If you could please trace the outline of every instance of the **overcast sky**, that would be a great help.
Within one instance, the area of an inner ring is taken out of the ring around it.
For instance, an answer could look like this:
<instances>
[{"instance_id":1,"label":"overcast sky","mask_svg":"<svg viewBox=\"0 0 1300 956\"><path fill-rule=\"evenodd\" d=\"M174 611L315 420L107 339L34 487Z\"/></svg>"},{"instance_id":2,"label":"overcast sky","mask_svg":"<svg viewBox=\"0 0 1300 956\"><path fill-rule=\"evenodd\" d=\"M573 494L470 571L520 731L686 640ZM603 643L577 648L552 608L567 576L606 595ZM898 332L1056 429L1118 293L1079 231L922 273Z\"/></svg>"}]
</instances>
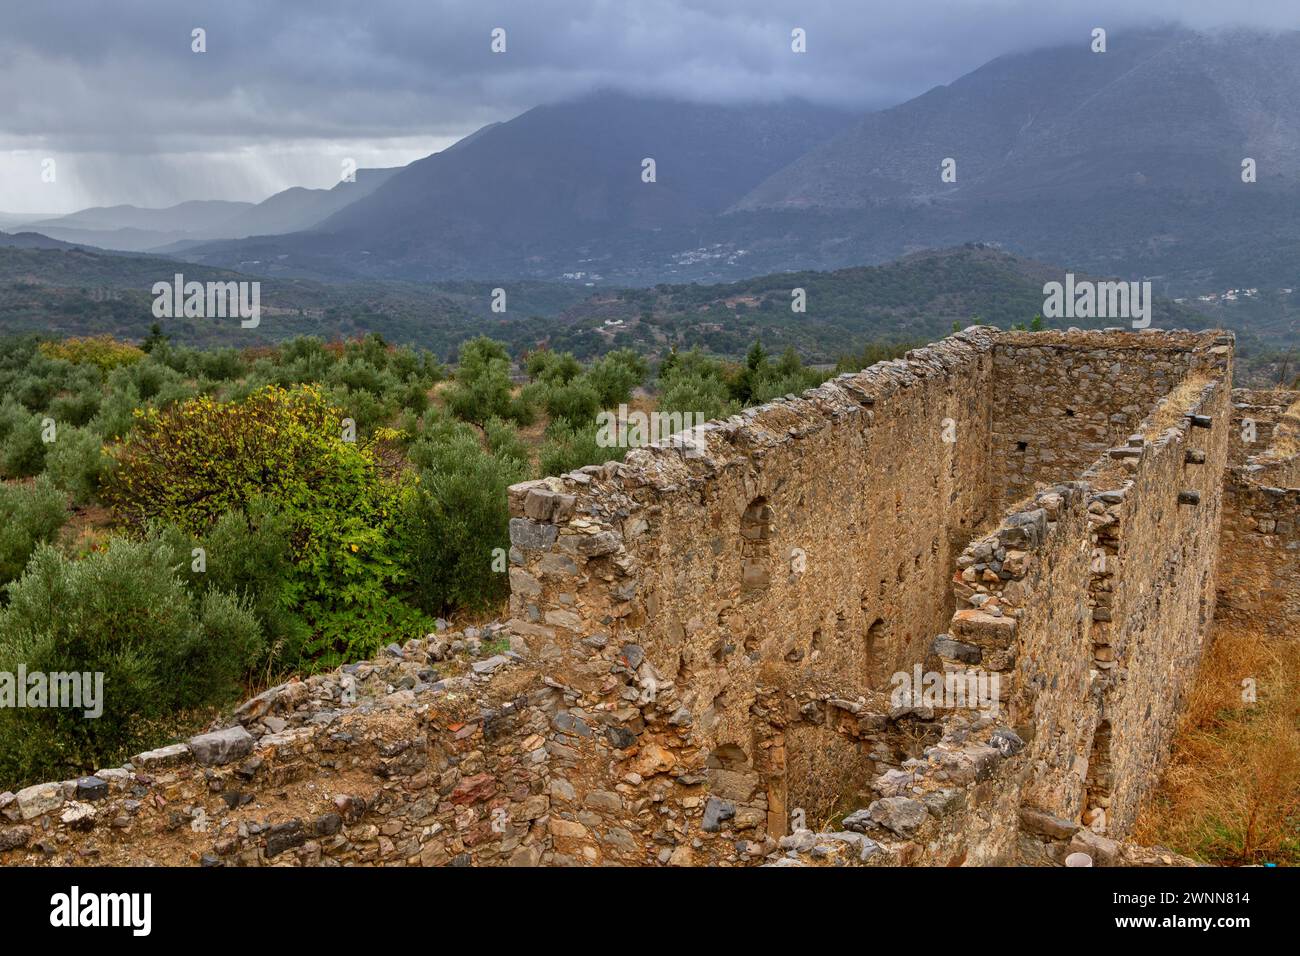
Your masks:
<instances>
[{"instance_id":1,"label":"overcast sky","mask_svg":"<svg viewBox=\"0 0 1300 956\"><path fill-rule=\"evenodd\" d=\"M488 122L510 118L532 106L604 87L719 101L794 96L868 109L892 105L956 78L1000 54L1066 42L1086 44L1091 27L1106 26L1114 44L1123 29L1165 21L1203 30L1235 26L1300 29L1300 1L1287 0L1095 0L1089 3L1048 0L925 0L910 2L863 0L422 0L0 0L0 212L59 212L115 203L162 206L189 199L259 200L289 185L333 186L345 157L363 166L399 165L444 147ZM791 54L790 33L795 26L807 30L807 54ZM207 53L191 52L191 30L206 29ZM491 53L490 32L506 29L507 52ZM41 182L44 159L54 159L55 182Z\"/></svg>"}]
</instances>

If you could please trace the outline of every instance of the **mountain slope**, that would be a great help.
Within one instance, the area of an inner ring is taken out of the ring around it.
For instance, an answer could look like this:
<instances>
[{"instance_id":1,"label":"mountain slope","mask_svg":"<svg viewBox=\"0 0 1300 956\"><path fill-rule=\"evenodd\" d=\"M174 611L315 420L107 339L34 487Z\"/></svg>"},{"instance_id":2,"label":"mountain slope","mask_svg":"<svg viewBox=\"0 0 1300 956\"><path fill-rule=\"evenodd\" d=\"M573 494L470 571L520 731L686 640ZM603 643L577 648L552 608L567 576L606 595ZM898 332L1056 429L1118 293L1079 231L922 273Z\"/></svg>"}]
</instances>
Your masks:
<instances>
[{"instance_id":1,"label":"mountain slope","mask_svg":"<svg viewBox=\"0 0 1300 956\"><path fill-rule=\"evenodd\" d=\"M1036 193L1093 197L1099 192L1135 187L1224 191L1240 184L1240 162L1246 155L1258 160L1263 188L1293 188L1300 179L1300 114L1293 108L1300 91L1300 35L1153 33L1112 36L1107 53L1093 54L1085 44L1001 57L952 83L894 108L866 116L858 124L779 171L735 205L737 210L800 208L852 209L903 197L929 201L1032 197ZM957 160L957 183L941 183L939 165L946 156Z\"/></svg>"},{"instance_id":2,"label":"mountain slope","mask_svg":"<svg viewBox=\"0 0 1300 956\"><path fill-rule=\"evenodd\" d=\"M38 233L26 231L14 233L0 232L0 247L15 249L72 249L77 247L73 244L54 239Z\"/></svg>"},{"instance_id":3,"label":"mountain slope","mask_svg":"<svg viewBox=\"0 0 1300 956\"><path fill-rule=\"evenodd\" d=\"M280 234L312 228L344 208L373 192L401 169L394 168L356 170L355 182L341 182L328 189L313 189L295 187L281 191L258 204L241 212L222 224L216 237L238 239L250 236Z\"/></svg>"},{"instance_id":4,"label":"mountain slope","mask_svg":"<svg viewBox=\"0 0 1300 956\"><path fill-rule=\"evenodd\" d=\"M719 232L726 243L764 247L750 263L758 268L788 256L823 268L891 258L912 249L979 241L996 241L1013 252L1104 274L1151 278L1166 296L1216 290L1235 285L1294 286L1297 278L1294 251L1300 240L1300 95L1300 34L1154 32L1129 36L1111 33L1109 53L1093 54L1083 45L1000 58L952 84L864 120L779 171L735 204ZM957 160L957 182L941 183L940 162L948 156ZM1242 160L1256 161L1257 182L1242 182Z\"/></svg>"},{"instance_id":5,"label":"mountain slope","mask_svg":"<svg viewBox=\"0 0 1300 956\"><path fill-rule=\"evenodd\" d=\"M800 104L723 107L601 93L570 103L539 107L404 168L373 192L305 234L276 241L218 245L189 251L202 261L233 262L288 256L280 267L347 271L413 278L530 273L555 275L599 254L604 239L678 231L709 221L768 175L842 127L851 119L842 111ZM649 157L656 162L656 182L642 182L642 162Z\"/></svg>"}]
</instances>

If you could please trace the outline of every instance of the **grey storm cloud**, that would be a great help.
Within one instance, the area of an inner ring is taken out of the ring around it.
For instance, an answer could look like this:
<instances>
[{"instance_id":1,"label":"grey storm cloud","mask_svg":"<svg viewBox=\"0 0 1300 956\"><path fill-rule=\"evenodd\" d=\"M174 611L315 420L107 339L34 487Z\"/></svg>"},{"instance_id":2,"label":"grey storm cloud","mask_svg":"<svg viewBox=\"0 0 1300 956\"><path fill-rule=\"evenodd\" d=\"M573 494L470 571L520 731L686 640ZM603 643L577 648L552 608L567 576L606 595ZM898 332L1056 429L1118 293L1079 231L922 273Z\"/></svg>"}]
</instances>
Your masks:
<instances>
[{"instance_id":1,"label":"grey storm cloud","mask_svg":"<svg viewBox=\"0 0 1300 956\"><path fill-rule=\"evenodd\" d=\"M1125 28L1172 22L1197 29L1243 26L1275 30L1300 28L1300 6L1292 0L1262 0L1248 5L1222 0L1105 0L1080 4L1037 0L933 0L912 4L818 0L543 0L432 2L425 0L203 0L198 2L70 0L31 4L5 0L0 54L0 209L130 202L161 205L189 198L258 199L286 185L329 185L340 156L354 156L363 165L393 165L442 147L488 122L510 118L532 106L604 88L722 102L793 97L869 110L888 106L950 81L998 55L1038 46L1085 41L1092 26L1117 34ZM65 192L35 199L24 177L43 156L64 157ZM807 31L807 54L790 53L790 31L797 26ZM507 53L492 54L489 33L497 26L507 31ZM191 30L206 30L207 53L191 52Z\"/></svg>"}]
</instances>

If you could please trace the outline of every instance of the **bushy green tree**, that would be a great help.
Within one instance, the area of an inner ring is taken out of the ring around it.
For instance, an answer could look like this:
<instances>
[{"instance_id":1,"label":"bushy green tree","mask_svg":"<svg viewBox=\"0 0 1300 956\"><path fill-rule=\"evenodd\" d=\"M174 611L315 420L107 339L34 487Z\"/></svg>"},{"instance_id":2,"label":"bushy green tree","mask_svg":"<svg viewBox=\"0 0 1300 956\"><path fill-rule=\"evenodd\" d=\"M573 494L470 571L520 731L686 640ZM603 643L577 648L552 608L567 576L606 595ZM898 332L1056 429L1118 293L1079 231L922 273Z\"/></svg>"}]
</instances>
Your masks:
<instances>
[{"instance_id":1,"label":"bushy green tree","mask_svg":"<svg viewBox=\"0 0 1300 956\"><path fill-rule=\"evenodd\" d=\"M57 487L68 494L74 504L86 504L96 495L101 479L111 462L104 452L101 437L91 429L66 426L58 429L56 441L49 445L45 459L45 473Z\"/></svg>"},{"instance_id":2,"label":"bushy green tree","mask_svg":"<svg viewBox=\"0 0 1300 956\"><path fill-rule=\"evenodd\" d=\"M427 613L436 614L457 606L480 608L500 599L508 592L508 580L500 561L493 562L509 549L507 488L529 476L528 460L515 457L516 449L510 448L497 455L485 450L473 430L457 422L435 420L427 425L424 435L411 447L411 460L418 466L420 478L417 493L412 497L403 548L408 565L413 601Z\"/></svg>"},{"instance_id":3,"label":"bushy green tree","mask_svg":"<svg viewBox=\"0 0 1300 956\"><path fill-rule=\"evenodd\" d=\"M564 385L553 385L547 388L545 396L546 411L552 420L562 419L576 427L584 427L595 423L595 417L602 407L600 395L594 386L584 377L579 377Z\"/></svg>"},{"instance_id":4,"label":"bushy green tree","mask_svg":"<svg viewBox=\"0 0 1300 956\"><path fill-rule=\"evenodd\" d=\"M43 438L42 417L29 412L19 403L8 397L0 405L0 478L23 478L38 475L43 468L47 448Z\"/></svg>"},{"instance_id":5,"label":"bushy green tree","mask_svg":"<svg viewBox=\"0 0 1300 956\"><path fill-rule=\"evenodd\" d=\"M32 485L0 485L0 589L19 577L33 552L40 544L51 542L66 520L66 502L64 496L47 477L42 476Z\"/></svg>"},{"instance_id":6,"label":"bushy green tree","mask_svg":"<svg viewBox=\"0 0 1300 956\"><path fill-rule=\"evenodd\" d=\"M629 401L633 390L644 382L648 369L647 364L643 358L629 349L619 349L608 353L590 366L584 377L597 392L600 407L607 409Z\"/></svg>"},{"instance_id":7,"label":"bushy green tree","mask_svg":"<svg viewBox=\"0 0 1300 956\"><path fill-rule=\"evenodd\" d=\"M400 600L406 566L400 553L400 528L411 481L381 476L376 444L349 443L343 436L343 411L326 400L319 385L285 390L269 385L240 402L217 402L204 396L165 410L144 409L126 440L112 448L114 467L100 497L126 522L141 530L156 522L171 523L187 534L202 537L227 511L247 511L255 497L272 498L288 522L298 585L298 609L313 632L302 650L310 666L327 666L374 652L387 641L425 626L422 617Z\"/></svg>"},{"instance_id":8,"label":"bushy green tree","mask_svg":"<svg viewBox=\"0 0 1300 956\"><path fill-rule=\"evenodd\" d=\"M706 420L730 416L739 410L741 404L733 398L726 380L726 370L722 363L695 350L685 353L674 353L671 361L661 365L659 376L660 396L659 411L702 414Z\"/></svg>"},{"instance_id":9,"label":"bushy green tree","mask_svg":"<svg viewBox=\"0 0 1300 956\"><path fill-rule=\"evenodd\" d=\"M565 385L582 373L582 364L569 352L557 353L544 349L531 352L524 361L524 369L530 380L543 382L554 385Z\"/></svg>"},{"instance_id":10,"label":"bushy green tree","mask_svg":"<svg viewBox=\"0 0 1300 956\"><path fill-rule=\"evenodd\" d=\"M249 502L246 511L231 511L221 516L203 536L189 535L172 525L156 525L150 533L171 546L180 575L194 593L217 591L236 595L254 612L265 638L265 658L257 664L268 676L281 666L298 662L310 637L310 629L299 611L305 588L298 575L293 547L294 523L275 502L259 496Z\"/></svg>"},{"instance_id":11,"label":"bushy green tree","mask_svg":"<svg viewBox=\"0 0 1300 956\"><path fill-rule=\"evenodd\" d=\"M539 456L539 471L542 475L558 476L585 466L620 460L625 456L626 449L615 447L601 447L597 442L598 427L594 422L579 427L561 420L548 427L545 440Z\"/></svg>"},{"instance_id":12,"label":"bushy green tree","mask_svg":"<svg viewBox=\"0 0 1300 956\"><path fill-rule=\"evenodd\" d=\"M509 356L502 344L485 337L478 337L461 347L459 366L453 383L445 392L446 407L455 416L465 421L481 424L493 417L513 420L522 425L531 424L535 413L529 402L515 399L509 371Z\"/></svg>"},{"instance_id":13,"label":"bushy green tree","mask_svg":"<svg viewBox=\"0 0 1300 956\"><path fill-rule=\"evenodd\" d=\"M210 590L197 599L187 591L176 571L171 550L159 541L116 539L104 550L73 561L46 545L38 549L21 578L10 587L10 603L0 614L0 672L54 673L103 674L102 714L89 720L82 709L0 707L0 786L77 776L125 759L136 746L153 745L157 726L185 710L229 701L237 695L251 666L263 655L263 639L253 612L232 595Z\"/></svg>"}]
</instances>

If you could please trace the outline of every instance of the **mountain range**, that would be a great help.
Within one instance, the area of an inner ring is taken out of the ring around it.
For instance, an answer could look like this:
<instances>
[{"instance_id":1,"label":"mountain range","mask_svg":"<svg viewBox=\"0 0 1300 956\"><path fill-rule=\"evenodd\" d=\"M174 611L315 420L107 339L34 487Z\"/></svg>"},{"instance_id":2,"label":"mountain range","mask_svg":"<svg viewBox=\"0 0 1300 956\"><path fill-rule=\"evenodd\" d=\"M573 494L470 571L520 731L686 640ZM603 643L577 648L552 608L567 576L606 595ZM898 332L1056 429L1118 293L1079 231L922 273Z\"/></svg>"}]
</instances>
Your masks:
<instances>
[{"instance_id":1,"label":"mountain range","mask_svg":"<svg viewBox=\"0 0 1300 956\"><path fill-rule=\"evenodd\" d=\"M189 203L167 210L93 210L21 228L75 243L165 252L204 265L276 275L351 280L529 279L624 287L669 282L719 282L783 271L837 269L891 260L912 252L977 242L1095 274L1151 279L1158 293L1173 296L1236 285L1300 285L1300 51L1300 33L1111 32L1105 53L1092 53L1086 36L1073 45L1007 55L890 109L861 114L799 102L711 105L609 92L535 108L400 169L362 171L357 182L325 190L287 190L257 205ZM1253 161L1254 181L1243 182L1243 161Z\"/></svg>"},{"instance_id":2,"label":"mountain range","mask_svg":"<svg viewBox=\"0 0 1300 956\"><path fill-rule=\"evenodd\" d=\"M204 241L295 232L310 228L352 202L370 194L398 169L356 169L354 181L341 182L329 189L288 188L259 203L213 200L194 200L159 209L124 205L88 208L68 215L29 219L5 213L0 224L71 243L116 251L172 253Z\"/></svg>"}]
</instances>

